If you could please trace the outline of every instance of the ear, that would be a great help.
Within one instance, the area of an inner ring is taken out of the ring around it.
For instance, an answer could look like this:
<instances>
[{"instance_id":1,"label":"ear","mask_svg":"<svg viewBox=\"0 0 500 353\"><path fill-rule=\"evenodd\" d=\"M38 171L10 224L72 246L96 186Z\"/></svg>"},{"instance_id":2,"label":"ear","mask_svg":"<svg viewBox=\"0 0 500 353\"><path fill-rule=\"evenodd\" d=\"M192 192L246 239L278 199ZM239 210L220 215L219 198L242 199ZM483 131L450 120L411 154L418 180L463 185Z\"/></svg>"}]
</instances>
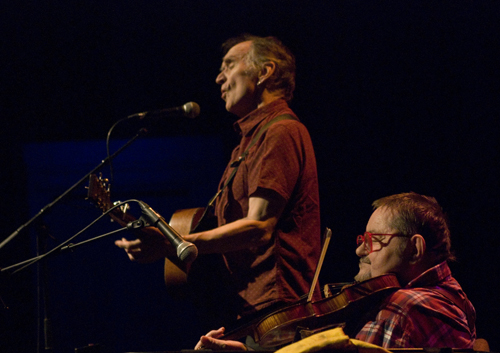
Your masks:
<instances>
[{"instance_id":1,"label":"ear","mask_svg":"<svg viewBox=\"0 0 500 353\"><path fill-rule=\"evenodd\" d=\"M272 75L273 75L276 70L276 65L273 61L268 61L263 64L262 68L259 73L258 80L258 85L262 84L265 81Z\"/></svg>"},{"instance_id":2,"label":"ear","mask_svg":"<svg viewBox=\"0 0 500 353\"><path fill-rule=\"evenodd\" d=\"M411 237L410 241L412 245L412 252L410 260L410 264L415 264L421 261L426 251L426 245L425 240L422 235L418 234L416 234Z\"/></svg>"}]
</instances>

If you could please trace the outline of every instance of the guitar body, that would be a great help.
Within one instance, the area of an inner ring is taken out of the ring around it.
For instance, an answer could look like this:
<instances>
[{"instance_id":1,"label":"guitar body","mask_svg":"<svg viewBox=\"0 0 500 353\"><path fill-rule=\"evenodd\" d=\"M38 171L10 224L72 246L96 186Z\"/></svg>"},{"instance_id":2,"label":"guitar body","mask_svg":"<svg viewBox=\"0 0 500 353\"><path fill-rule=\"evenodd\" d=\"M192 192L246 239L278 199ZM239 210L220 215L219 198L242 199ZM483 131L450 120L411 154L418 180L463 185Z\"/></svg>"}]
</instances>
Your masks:
<instances>
[{"instance_id":1,"label":"guitar body","mask_svg":"<svg viewBox=\"0 0 500 353\"><path fill-rule=\"evenodd\" d=\"M175 212L170 219L169 224L171 226L178 232L182 235L184 235L192 233L194 228L200 221L205 211L205 208L201 208L182 209Z\"/></svg>"},{"instance_id":2,"label":"guitar body","mask_svg":"<svg viewBox=\"0 0 500 353\"><path fill-rule=\"evenodd\" d=\"M172 216L168 224L177 231L181 235L190 234L194 228L201 220L205 212L205 208L193 208L189 209L185 209L177 210ZM186 264L183 263L176 258L170 259L165 257L164 272L164 279L167 287L176 287L181 286L187 283L187 273L189 269Z\"/></svg>"},{"instance_id":3,"label":"guitar body","mask_svg":"<svg viewBox=\"0 0 500 353\"><path fill-rule=\"evenodd\" d=\"M235 299L239 296L234 296L235 291L232 287L227 268L221 254L200 254L194 262L187 265L175 258L166 258L164 266L164 278L169 294L176 298L187 300L195 306L203 326L203 330L207 331L220 326L234 323L238 311L242 304ZM210 209L203 208L180 209L172 215L169 224L182 235L213 229L217 227L217 220Z\"/></svg>"}]
</instances>

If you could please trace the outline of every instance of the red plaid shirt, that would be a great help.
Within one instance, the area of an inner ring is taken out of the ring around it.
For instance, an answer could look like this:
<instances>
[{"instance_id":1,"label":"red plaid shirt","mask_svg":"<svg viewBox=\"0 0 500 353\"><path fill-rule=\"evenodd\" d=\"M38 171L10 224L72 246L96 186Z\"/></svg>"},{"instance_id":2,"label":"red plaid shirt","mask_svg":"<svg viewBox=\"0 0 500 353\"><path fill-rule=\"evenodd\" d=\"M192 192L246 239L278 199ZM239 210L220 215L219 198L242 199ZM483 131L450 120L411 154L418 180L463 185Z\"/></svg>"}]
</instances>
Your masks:
<instances>
[{"instance_id":1,"label":"red plaid shirt","mask_svg":"<svg viewBox=\"0 0 500 353\"><path fill-rule=\"evenodd\" d=\"M458 307L432 288L438 287L456 294L465 301L466 305L470 306L470 310L475 317L475 311L471 303L467 299L459 283L452 276L446 261L431 268L413 280L405 287L395 292L385 299L375 319L366 323L360 332L356 335L356 339L378 345L387 348L418 348L431 347L472 348L476 335L475 328L469 329L466 314Z\"/></svg>"}]
</instances>

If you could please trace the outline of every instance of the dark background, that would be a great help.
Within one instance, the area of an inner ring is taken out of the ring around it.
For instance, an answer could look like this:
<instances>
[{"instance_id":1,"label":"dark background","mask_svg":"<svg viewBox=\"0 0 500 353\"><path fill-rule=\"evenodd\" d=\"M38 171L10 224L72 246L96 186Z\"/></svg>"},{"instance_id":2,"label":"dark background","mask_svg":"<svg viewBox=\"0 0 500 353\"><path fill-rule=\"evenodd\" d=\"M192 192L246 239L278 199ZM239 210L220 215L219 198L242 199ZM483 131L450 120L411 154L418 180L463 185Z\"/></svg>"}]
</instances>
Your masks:
<instances>
[{"instance_id":1,"label":"dark background","mask_svg":"<svg viewBox=\"0 0 500 353\"><path fill-rule=\"evenodd\" d=\"M245 32L279 37L297 56L297 87L292 107L309 129L315 146L319 172L323 226L332 227L334 235L321 276L322 282L350 281L356 272L355 236L363 231L374 199L391 194L409 191L435 196L449 215L457 261L451 268L476 307L478 335L489 340L492 350L497 350L498 284L499 136L499 39L500 3L496 1L197 1L5 1L0 5L1 55L0 67L1 127L1 240L8 236L105 158L105 137L113 123L135 112L183 105L187 101L198 102L203 112L196 120L170 119L157 123L148 136L131 146L116 161L114 197L144 199L166 217L179 208L202 206L215 191L217 181L236 139L231 129L233 118L226 113L215 80L220 63L219 45L229 37ZM161 264L141 265L131 263L113 244L114 237L48 261L48 301L53 324L54 352L68 352L91 343L101 344L106 352L169 350L193 347L200 334L195 311L186 303L176 303L163 291ZM0 295L8 308L1 311L0 351L13 352L43 351L37 294L37 266L12 275L2 272ZM100 214L87 202L81 185L43 219L56 240L49 240L49 248L66 239ZM0 267L6 267L35 255L35 227L30 227L0 250ZM126 122L113 132L113 151L134 135L138 127ZM93 231L95 235L117 227L104 220Z\"/></svg>"}]
</instances>

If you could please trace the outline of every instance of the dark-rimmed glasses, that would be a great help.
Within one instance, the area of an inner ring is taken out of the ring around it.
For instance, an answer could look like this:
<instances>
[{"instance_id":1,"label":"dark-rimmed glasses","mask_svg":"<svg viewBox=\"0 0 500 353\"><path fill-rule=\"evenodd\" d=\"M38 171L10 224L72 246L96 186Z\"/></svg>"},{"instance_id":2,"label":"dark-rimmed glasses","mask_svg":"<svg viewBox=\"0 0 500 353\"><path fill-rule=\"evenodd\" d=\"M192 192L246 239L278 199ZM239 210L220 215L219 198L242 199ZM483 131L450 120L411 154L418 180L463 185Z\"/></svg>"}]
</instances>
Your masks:
<instances>
[{"instance_id":1,"label":"dark-rimmed glasses","mask_svg":"<svg viewBox=\"0 0 500 353\"><path fill-rule=\"evenodd\" d=\"M381 249L373 250L373 236L391 236L389 237L397 236L401 236L405 237L405 235L400 234L396 234L374 233L366 232L362 235L358 235L357 238L357 245L358 247L362 244L364 243L366 252L367 251L369 251L368 254L372 253L374 251L378 251ZM375 241L381 244L381 242L376 240Z\"/></svg>"}]
</instances>

